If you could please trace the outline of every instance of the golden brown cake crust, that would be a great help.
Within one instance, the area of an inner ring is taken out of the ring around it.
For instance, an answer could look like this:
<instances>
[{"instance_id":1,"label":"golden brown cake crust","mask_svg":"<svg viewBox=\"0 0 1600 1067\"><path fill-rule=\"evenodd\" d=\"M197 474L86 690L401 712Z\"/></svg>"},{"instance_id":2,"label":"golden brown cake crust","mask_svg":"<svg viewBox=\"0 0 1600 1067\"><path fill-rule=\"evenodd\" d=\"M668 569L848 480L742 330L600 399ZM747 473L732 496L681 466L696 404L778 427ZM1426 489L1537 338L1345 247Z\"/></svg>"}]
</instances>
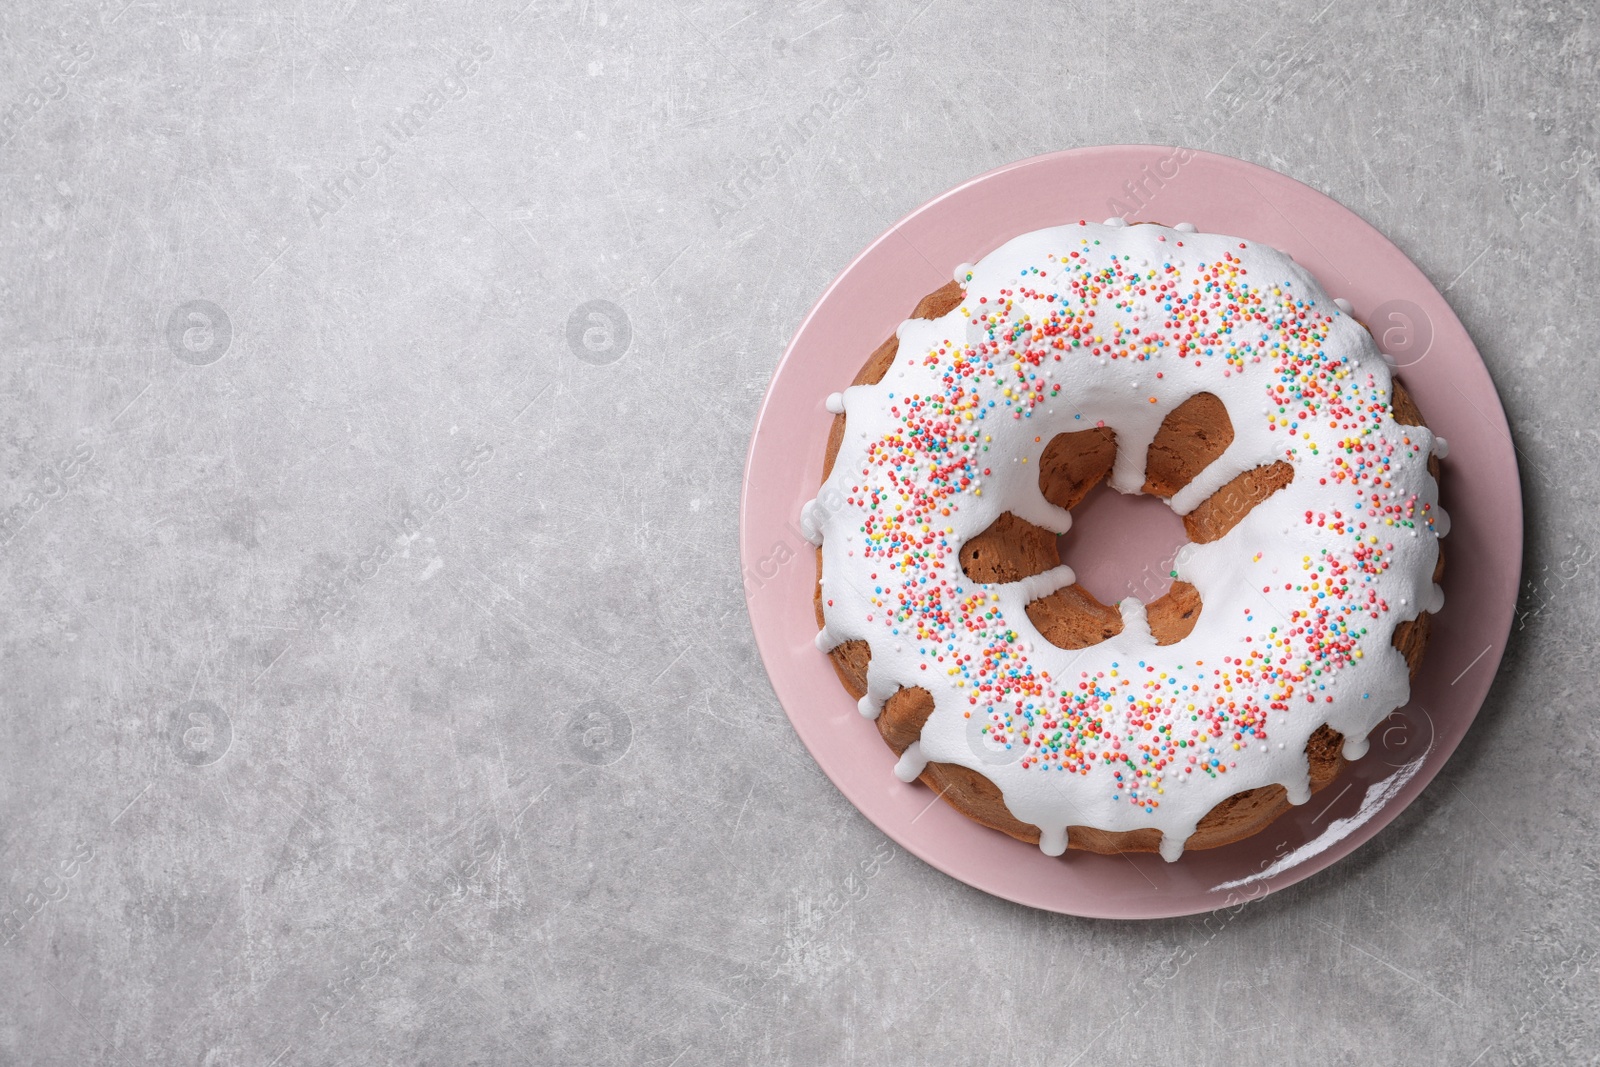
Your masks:
<instances>
[{"instance_id":1,"label":"golden brown cake crust","mask_svg":"<svg viewBox=\"0 0 1600 1067\"><path fill-rule=\"evenodd\" d=\"M1226 449L1234 433L1222 401L1202 392L1169 413L1147 452L1145 492L1169 499ZM1056 535L1008 513L960 549L962 571L979 583L1012 582L1060 565ZM1110 472L1117 448L1111 429L1097 428L1053 437L1040 457L1040 489L1049 502L1070 510ZM1047 641L1066 649L1087 647L1121 632L1122 620L1118 608L1102 604L1080 585L1074 584L1029 603L1026 613ZM918 780L975 822L1036 845L1040 830L1012 816L998 787L980 773L956 764L929 762ZM1220 539L1260 501L1291 483L1294 467L1282 461L1240 474L1183 518L1190 541L1204 543ZM1270 785L1234 794L1211 809L1185 844L1185 850L1220 847L1260 832L1291 807L1283 785ZM876 722L881 738L897 756L918 738L935 705L925 688L902 688L887 700ZM1193 585L1175 581L1168 593L1146 605L1151 631L1160 646L1173 643L1190 634L1205 607ZM1106 854L1159 851L1159 830L1108 831L1088 826L1068 826L1068 848ZM1344 766L1342 735L1324 724L1310 737L1306 749L1313 793L1332 783ZM840 681L854 699L864 697L871 650L866 642L853 639L828 653ZM1415 680L1431 628L1430 614L1397 625L1393 640ZM911 317L937 319L959 305L964 293L954 280L920 300ZM892 335L870 355L851 384L877 384L887 374L899 347ZM1425 426L1420 410L1397 377L1390 402L1397 423ZM846 415L835 415L824 456L823 480L830 475L846 428ZM823 557L819 547L814 605L819 628L824 622L821 584ZM1442 547L1432 580L1443 577ZM1429 458L1429 472L1439 479L1437 457Z\"/></svg>"}]
</instances>

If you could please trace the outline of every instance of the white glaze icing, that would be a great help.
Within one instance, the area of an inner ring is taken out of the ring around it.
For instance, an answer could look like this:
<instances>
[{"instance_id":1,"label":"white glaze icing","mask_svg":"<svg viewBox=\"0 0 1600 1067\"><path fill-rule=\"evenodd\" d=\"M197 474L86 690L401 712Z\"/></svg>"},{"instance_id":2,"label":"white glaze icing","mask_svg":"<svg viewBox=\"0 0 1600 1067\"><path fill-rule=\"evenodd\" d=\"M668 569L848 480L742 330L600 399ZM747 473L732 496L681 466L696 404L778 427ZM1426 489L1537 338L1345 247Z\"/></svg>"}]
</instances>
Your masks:
<instances>
[{"instance_id":1,"label":"white glaze icing","mask_svg":"<svg viewBox=\"0 0 1600 1067\"><path fill-rule=\"evenodd\" d=\"M802 507L799 518L799 531L811 544L818 545L822 543L822 529L818 521L818 500L814 497Z\"/></svg>"},{"instance_id":2,"label":"white glaze icing","mask_svg":"<svg viewBox=\"0 0 1600 1067\"><path fill-rule=\"evenodd\" d=\"M1014 816L1039 828L1043 852L1064 852L1067 826L1161 830L1161 855L1174 861L1203 815L1230 794L1281 783L1298 804L1310 794L1305 742L1324 722L1343 733L1349 759L1365 753L1367 733L1410 695L1405 659L1391 646L1394 626L1443 600L1430 578L1437 554L1437 488L1424 464L1441 445L1426 428L1396 424L1389 410L1390 371L1368 333L1287 255L1249 241L1115 219L1026 233L958 273L965 299L941 319L903 321L897 355L881 383L846 389L847 430L823 495L843 505L802 509L801 529L822 538L824 625L818 648L861 639L872 648L862 713L871 719L900 687L926 688L935 708L895 773L913 780L930 760L967 766L995 782ZM1112 487L1138 492L1148 445L1168 412L1200 391L1219 396L1232 417L1234 442L1170 502L1183 514L1242 472L1283 459L1294 465L1294 482L1259 504L1221 540L1182 551L1175 577L1198 588L1204 609L1192 635L1166 648L1155 644L1140 600L1122 601L1123 632L1089 649L1067 651L1045 642L1025 614L1026 603L1072 581L1070 565L1012 584L980 585L961 572L958 549L1005 511L1059 533L1071 519L1038 491L1038 459L1054 435L1106 424L1118 435Z\"/></svg>"},{"instance_id":3,"label":"white glaze icing","mask_svg":"<svg viewBox=\"0 0 1600 1067\"><path fill-rule=\"evenodd\" d=\"M925 771L928 759L923 755L920 742L912 742L901 756L894 769L894 773L901 781L909 783L915 780Z\"/></svg>"}]
</instances>

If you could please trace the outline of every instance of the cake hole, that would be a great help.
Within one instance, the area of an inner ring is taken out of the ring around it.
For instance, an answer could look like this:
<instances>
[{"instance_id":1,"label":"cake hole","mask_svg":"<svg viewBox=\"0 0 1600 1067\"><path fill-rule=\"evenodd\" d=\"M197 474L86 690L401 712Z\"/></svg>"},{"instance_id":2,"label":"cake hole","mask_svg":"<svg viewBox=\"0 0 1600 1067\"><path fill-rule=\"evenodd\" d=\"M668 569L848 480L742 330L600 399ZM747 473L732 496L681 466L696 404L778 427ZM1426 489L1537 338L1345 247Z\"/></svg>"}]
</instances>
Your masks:
<instances>
[{"instance_id":1,"label":"cake hole","mask_svg":"<svg viewBox=\"0 0 1600 1067\"><path fill-rule=\"evenodd\" d=\"M999 584L1015 582L1058 566L1061 561L1055 534L1006 512L1001 514L989 527L962 545L959 556L963 573L973 581L984 584Z\"/></svg>"},{"instance_id":2,"label":"cake hole","mask_svg":"<svg viewBox=\"0 0 1600 1067\"><path fill-rule=\"evenodd\" d=\"M1088 493L1074 511L1071 529L1059 538L1057 549L1062 560L1072 567L1078 583L1100 603L1112 605L1131 595L1147 604L1165 595L1172 584L1171 571L1178 552L1189 540L1182 520L1159 498L1141 494L1121 494L1102 484Z\"/></svg>"}]
</instances>

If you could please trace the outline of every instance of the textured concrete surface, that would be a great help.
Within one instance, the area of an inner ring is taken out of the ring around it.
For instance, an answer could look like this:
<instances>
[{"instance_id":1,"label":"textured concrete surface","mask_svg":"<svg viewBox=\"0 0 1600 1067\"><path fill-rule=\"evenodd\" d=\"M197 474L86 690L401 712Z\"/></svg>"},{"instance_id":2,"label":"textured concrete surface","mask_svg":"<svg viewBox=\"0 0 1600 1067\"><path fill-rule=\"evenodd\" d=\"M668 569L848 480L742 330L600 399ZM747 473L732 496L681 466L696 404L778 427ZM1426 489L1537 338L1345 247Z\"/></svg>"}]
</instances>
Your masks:
<instances>
[{"instance_id":1,"label":"textured concrete surface","mask_svg":"<svg viewBox=\"0 0 1600 1067\"><path fill-rule=\"evenodd\" d=\"M1598 1050L1595 616L1597 243L1596 26L1585 4L1152 5L802 2L184 3L118 0L0 8L0 597L0 1064L918 1063L1491 1064L1593 1062ZM1041 150L1127 140L1197 145L1272 166L1326 190L1383 229L1447 292L1500 384L1524 463L1529 581L1494 693L1468 742L1421 800L1356 858L1234 915L1119 926L1034 913L967 889L895 849L835 791L794 738L753 651L736 554L738 484L752 417L787 338L827 281L892 220L963 178Z\"/></svg>"}]
</instances>

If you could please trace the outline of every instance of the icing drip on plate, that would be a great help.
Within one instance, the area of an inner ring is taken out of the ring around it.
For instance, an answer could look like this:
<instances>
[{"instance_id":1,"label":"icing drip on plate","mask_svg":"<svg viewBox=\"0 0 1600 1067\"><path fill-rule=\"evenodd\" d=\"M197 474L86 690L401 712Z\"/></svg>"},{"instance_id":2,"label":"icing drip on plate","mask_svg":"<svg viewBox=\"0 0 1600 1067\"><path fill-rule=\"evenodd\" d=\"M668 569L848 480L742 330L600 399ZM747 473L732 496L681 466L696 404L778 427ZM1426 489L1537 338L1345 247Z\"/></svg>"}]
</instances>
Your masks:
<instances>
[{"instance_id":1,"label":"icing drip on plate","mask_svg":"<svg viewBox=\"0 0 1600 1067\"><path fill-rule=\"evenodd\" d=\"M1397 424L1390 409L1391 372L1368 333L1286 254L1237 238L1116 220L1023 234L957 274L965 299L941 319L903 321L897 355L883 380L828 397L828 411L848 411L846 432L824 494L839 506L803 508L802 529L822 542L823 650L858 639L872 648L862 713L872 718L900 687L925 688L934 711L894 772L912 782L930 761L963 765L991 779L1015 817L1039 828L1045 853L1065 852L1069 826L1161 831L1161 855L1174 861L1203 816L1229 795L1281 783L1296 804L1310 796L1305 742L1324 723L1343 733L1347 758L1363 754L1369 730L1409 698L1408 667L1391 642L1397 624L1443 605L1431 576L1446 523L1426 461L1446 448L1425 427ZM1221 399L1235 428L1233 442L1169 502L1182 515L1245 471L1286 460L1295 475L1220 539L1181 552L1174 577L1197 588L1204 610L1188 638L1157 647L1138 599L1122 601L1123 631L1097 645L1070 651L1049 644L1027 618L1027 603L1074 580L1067 565L1017 583L982 585L962 573L958 551L1005 512L1059 533L1071 517L1045 500L1037 483L1041 454L1055 435L1106 425L1117 434L1113 489L1139 492L1147 449L1168 412L1201 391Z\"/></svg>"}]
</instances>

